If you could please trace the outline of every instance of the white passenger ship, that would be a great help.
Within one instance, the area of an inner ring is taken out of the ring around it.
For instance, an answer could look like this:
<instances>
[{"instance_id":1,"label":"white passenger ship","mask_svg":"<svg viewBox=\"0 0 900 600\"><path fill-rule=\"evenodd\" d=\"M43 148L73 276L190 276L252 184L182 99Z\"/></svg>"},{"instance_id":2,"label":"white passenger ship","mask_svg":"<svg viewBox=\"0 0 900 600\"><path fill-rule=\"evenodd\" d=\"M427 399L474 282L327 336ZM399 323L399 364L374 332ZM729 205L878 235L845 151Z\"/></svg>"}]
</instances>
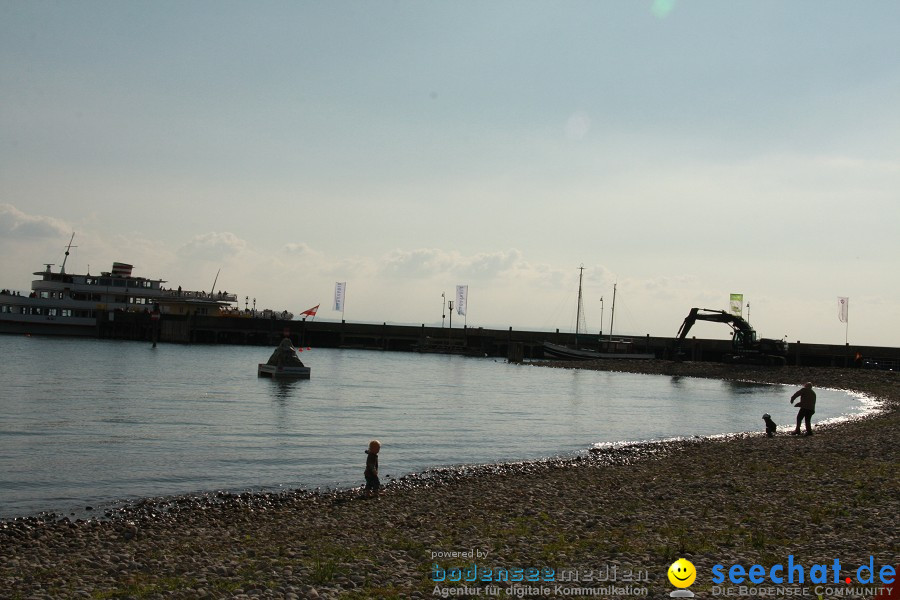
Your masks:
<instances>
[{"instance_id":1,"label":"white passenger ship","mask_svg":"<svg viewBox=\"0 0 900 600\"><path fill-rule=\"evenodd\" d=\"M11 333L96 336L98 317L104 312L107 320L115 320L116 312L148 312L155 318L165 314L214 316L236 311L237 295L224 292L217 293L163 288L164 280L132 276L133 265L114 261L111 272L101 272L99 276L70 274L64 270L71 246L71 239L59 272L51 272L52 264L47 264L45 270L33 273L39 278L32 281L30 292L26 294L8 289L0 289L0 333Z\"/></svg>"}]
</instances>

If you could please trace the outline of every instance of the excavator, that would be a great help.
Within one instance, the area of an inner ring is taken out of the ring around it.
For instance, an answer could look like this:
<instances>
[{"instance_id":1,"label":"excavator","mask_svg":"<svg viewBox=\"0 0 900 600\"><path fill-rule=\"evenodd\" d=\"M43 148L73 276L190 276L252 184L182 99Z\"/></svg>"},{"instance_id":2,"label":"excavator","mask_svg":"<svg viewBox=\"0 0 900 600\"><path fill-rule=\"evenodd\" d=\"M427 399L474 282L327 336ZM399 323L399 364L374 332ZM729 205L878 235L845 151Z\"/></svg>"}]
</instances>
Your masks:
<instances>
[{"instance_id":1,"label":"excavator","mask_svg":"<svg viewBox=\"0 0 900 600\"><path fill-rule=\"evenodd\" d=\"M725 356L722 361L731 363L785 365L788 348L787 341L767 338L758 338L756 332L745 319L722 310L692 308L682 324L675 339L674 346L676 360L681 360L684 355L682 346L684 340L697 320L723 323L727 324L733 329L732 346L732 353Z\"/></svg>"}]
</instances>

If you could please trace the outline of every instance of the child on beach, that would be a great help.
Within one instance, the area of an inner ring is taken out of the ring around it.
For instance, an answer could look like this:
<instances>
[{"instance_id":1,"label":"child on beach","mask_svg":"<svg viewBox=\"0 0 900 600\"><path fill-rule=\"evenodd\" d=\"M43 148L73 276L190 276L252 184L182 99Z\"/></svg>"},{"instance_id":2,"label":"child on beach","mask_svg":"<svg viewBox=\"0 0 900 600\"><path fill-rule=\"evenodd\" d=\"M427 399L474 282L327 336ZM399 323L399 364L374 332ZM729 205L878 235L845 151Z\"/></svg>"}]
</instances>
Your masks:
<instances>
[{"instance_id":1,"label":"child on beach","mask_svg":"<svg viewBox=\"0 0 900 600\"><path fill-rule=\"evenodd\" d=\"M378 495L380 488L380 481L378 477L378 455L381 445L378 440L371 440L369 444L368 450L366 450L367 457L364 475L366 483L365 488L365 496L368 497L374 495Z\"/></svg>"}]
</instances>

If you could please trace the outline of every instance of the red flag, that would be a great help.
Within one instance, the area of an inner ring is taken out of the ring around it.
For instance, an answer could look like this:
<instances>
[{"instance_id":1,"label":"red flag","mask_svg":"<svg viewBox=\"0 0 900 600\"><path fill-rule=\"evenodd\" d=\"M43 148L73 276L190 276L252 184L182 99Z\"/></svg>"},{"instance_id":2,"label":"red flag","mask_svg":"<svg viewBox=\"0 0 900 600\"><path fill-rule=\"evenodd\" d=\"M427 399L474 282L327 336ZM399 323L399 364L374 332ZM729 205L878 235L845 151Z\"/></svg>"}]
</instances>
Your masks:
<instances>
[{"instance_id":1,"label":"red flag","mask_svg":"<svg viewBox=\"0 0 900 600\"><path fill-rule=\"evenodd\" d=\"M316 305L316 306L300 313L301 317L303 315L314 317L320 305Z\"/></svg>"}]
</instances>

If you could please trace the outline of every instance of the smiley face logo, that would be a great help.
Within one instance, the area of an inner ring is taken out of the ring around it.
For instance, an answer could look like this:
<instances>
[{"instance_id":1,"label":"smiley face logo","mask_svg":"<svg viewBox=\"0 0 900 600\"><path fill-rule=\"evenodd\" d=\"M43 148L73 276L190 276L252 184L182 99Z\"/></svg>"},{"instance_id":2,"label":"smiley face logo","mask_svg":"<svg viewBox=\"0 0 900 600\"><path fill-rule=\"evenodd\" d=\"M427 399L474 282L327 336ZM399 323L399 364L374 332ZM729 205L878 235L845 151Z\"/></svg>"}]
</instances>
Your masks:
<instances>
[{"instance_id":1,"label":"smiley face logo","mask_svg":"<svg viewBox=\"0 0 900 600\"><path fill-rule=\"evenodd\" d=\"M668 578L672 585L678 588L687 588L695 581L696 575L696 570L693 564L685 559L681 558L670 565L667 573Z\"/></svg>"}]
</instances>

